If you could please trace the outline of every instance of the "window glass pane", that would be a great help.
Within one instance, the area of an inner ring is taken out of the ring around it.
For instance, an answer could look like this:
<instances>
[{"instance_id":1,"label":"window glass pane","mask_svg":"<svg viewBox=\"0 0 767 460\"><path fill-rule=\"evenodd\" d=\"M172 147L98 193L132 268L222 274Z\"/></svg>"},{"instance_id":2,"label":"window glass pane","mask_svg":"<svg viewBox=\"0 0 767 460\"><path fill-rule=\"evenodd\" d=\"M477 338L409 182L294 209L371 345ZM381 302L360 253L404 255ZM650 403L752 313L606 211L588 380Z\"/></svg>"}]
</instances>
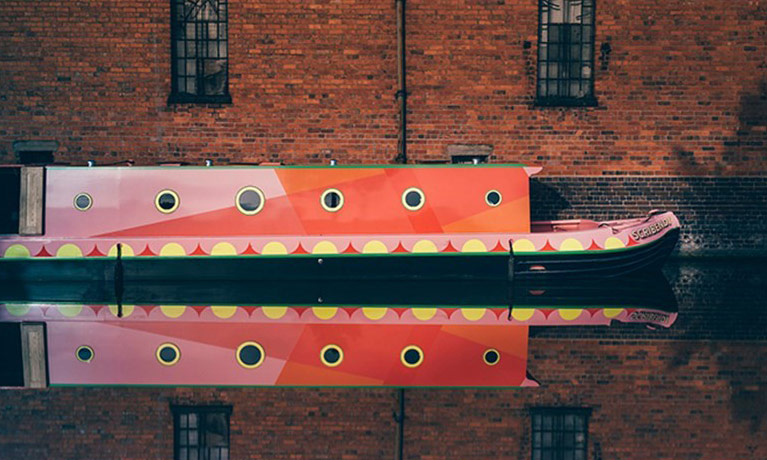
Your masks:
<instances>
[{"instance_id":1,"label":"window glass pane","mask_svg":"<svg viewBox=\"0 0 767 460\"><path fill-rule=\"evenodd\" d=\"M582 90L582 86L580 82L576 81L570 80L570 85L569 92L568 94L573 97L583 97L584 95L584 91Z\"/></svg>"},{"instance_id":2,"label":"window glass pane","mask_svg":"<svg viewBox=\"0 0 767 460\"><path fill-rule=\"evenodd\" d=\"M189 460L199 460L198 457L198 450L196 449L190 449L189 452Z\"/></svg>"},{"instance_id":3,"label":"window glass pane","mask_svg":"<svg viewBox=\"0 0 767 460\"><path fill-rule=\"evenodd\" d=\"M180 428L186 428L188 425L188 415L186 414L182 414L179 416Z\"/></svg>"},{"instance_id":4,"label":"window glass pane","mask_svg":"<svg viewBox=\"0 0 767 460\"><path fill-rule=\"evenodd\" d=\"M561 41L561 25L557 24L549 24L548 28L549 30L549 38L548 43L557 43Z\"/></svg>"},{"instance_id":5,"label":"window glass pane","mask_svg":"<svg viewBox=\"0 0 767 460\"><path fill-rule=\"evenodd\" d=\"M209 41L208 44L207 48L208 48L207 52L209 57L218 57L218 43L214 41Z\"/></svg>"},{"instance_id":6,"label":"window glass pane","mask_svg":"<svg viewBox=\"0 0 767 460\"><path fill-rule=\"evenodd\" d=\"M548 78L558 78L560 77L559 73L560 69L560 67L558 63L549 63L547 72Z\"/></svg>"},{"instance_id":7,"label":"window glass pane","mask_svg":"<svg viewBox=\"0 0 767 460\"><path fill-rule=\"evenodd\" d=\"M566 450L564 451L563 460L575 460L574 458L575 454L574 451L570 450Z\"/></svg>"},{"instance_id":8,"label":"window glass pane","mask_svg":"<svg viewBox=\"0 0 767 460\"><path fill-rule=\"evenodd\" d=\"M544 97L547 96L547 92L546 90L547 86L545 81L544 80L540 80L538 84L540 96Z\"/></svg>"},{"instance_id":9,"label":"window glass pane","mask_svg":"<svg viewBox=\"0 0 767 460\"><path fill-rule=\"evenodd\" d=\"M227 42L223 41L218 43L219 48L218 53L219 51L219 57L227 58Z\"/></svg>"},{"instance_id":10,"label":"window glass pane","mask_svg":"<svg viewBox=\"0 0 767 460\"><path fill-rule=\"evenodd\" d=\"M548 48L548 52L547 59L550 61L557 61L562 59L561 52L561 45L557 44L550 44Z\"/></svg>"},{"instance_id":11,"label":"window glass pane","mask_svg":"<svg viewBox=\"0 0 767 460\"><path fill-rule=\"evenodd\" d=\"M226 447L228 438L228 426L226 414L222 413L210 413L206 415L206 429L205 438L208 447Z\"/></svg>"},{"instance_id":12,"label":"window glass pane","mask_svg":"<svg viewBox=\"0 0 767 460\"><path fill-rule=\"evenodd\" d=\"M548 12L549 18L549 22L554 23L562 23L564 11L563 10L563 2L568 0L546 0L549 6Z\"/></svg>"},{"instance_id":13,"label":"window glass pane","mask_svg":"<svg viewBox=\"0 0 767 460\"><path fill-rule=\"evenodd\" d=\"M229 453L228 448L222 448L221 451L221 460L229 460Z\"/></svg>"},{"instance_id":14,"label":"window glass pane","mask_svg":"<svg viewBox=\"0 0 767 460\"><path fill-rule=\"evenodd\" d=\"M190 431L189 432L188 439L188 444L191 446L196 446L198 443L198 431L196 430L192 430Z\"/></svg>"},{"instance_id":15,"label":"window glass pane","mask_svg":"<svg viewBox=\"0 0 767 460\"><path fill-rule=\"evenodd\" d=\"M571 44L569 47L569 59L572 61L580 61L581 57L581 46L583 45L577 44Z\"/></svg>"},{"instance_id":16,"label":"window glass pane","mask_svg":"<svg viewBox=\"0 0 767 460\"><path fill-rule=\"evenodd\" d=\"M574 460L586 460L585 450L577 450L576 452L575 450Z\"/></svg>"},{"instance_id":17,"label":"window glass pane","mask_svg":"<svg viewBox=\"0 0 767 460\"><path fill-rule=\"evenodd\" d=\"M187 448L183 447L181 449L180 447L178 451L179 453L179 460L186 460L188 457L188 452Z\"/></svg>"},{"instance_id":18,"label":"window glass pane","mask_svg":"<svg viewBox=\"0 0 767 460\"><path fill-rule=\"evenodd\" d=\"M553 447L553 440L552 433L550 432L543 432L542 441L542 446L544 449Z\"/></svg>"},{"instance_id":19,"label":"window glass pane","mask_svg":"<svg viewBox=\"0 0 767 460\"><path fill-rule=\"evenodd\" d=\"M177 57L181 58L185 57L185 42L183 41L176 41L176 49Z\"/></svg>"},{"instance_id":20,"label":"window glass pane","mask_svg":"<svg viewBox=\"0 0 767 460\"><path fill-rule=\"evenodd\" d=\"M554 460L552 456L552 451L548 450L546 450L542 452L542 460Z\"/></svg>"},{"instance_id":21,"label":"window glass pane","mask_svg":"<svg viewBox=\"0 0 767 460\"><path fill-rule=\"evenodd\" d=\"M581 63L579 62L572 62L568 65L570 66L569 77L573 79L577 79L581 78Z\"/></svg>"},{"instance_id":22,"label":"window glass pane","mask_svg":"<svg viewBox=\"0 0 767 460\"><path fill-rule=\"evenodd\" d=\"M548 96L556 96L559 94L558 89L557 82L555 81L549 81L547 90Z\"/></svg>"}]
</instances>

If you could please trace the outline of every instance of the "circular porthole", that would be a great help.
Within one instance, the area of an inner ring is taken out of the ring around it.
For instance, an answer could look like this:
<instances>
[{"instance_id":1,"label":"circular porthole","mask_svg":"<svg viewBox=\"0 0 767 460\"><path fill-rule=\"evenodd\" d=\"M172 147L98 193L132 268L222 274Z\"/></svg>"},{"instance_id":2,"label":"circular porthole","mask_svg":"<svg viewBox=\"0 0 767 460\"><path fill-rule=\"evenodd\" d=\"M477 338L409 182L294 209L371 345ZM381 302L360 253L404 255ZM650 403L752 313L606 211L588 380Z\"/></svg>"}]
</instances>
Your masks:
<instances>
[{"instance_id":1,"label":"circular porthole","mask_svg":"<svg viewBox=\"0 0 767 460\"><path fill-rule=\"evenodd\" d=\"M339 210L343 207L344 203L344 197L341 191L337 189L328 189L322 193L320 201L321 204L324 209L330 212L335 212Z\"/></svg>"},{"instance_id":2,"label":"circular porthole","mask_svg":"<svg viewBox=\"0 0 767 460\"><path fill-rule=\"evenodd\" d=\"M421 209L425 203L425 196L422 190L416 187L412 187L405 190L402 195L402 203L405 208L411 211L415 211Z\"/></svg>"},{"instance_id":3,"label":"circular porthole","mask_svg":"<svg viewBox=\"0 0 767 460\"><path fill-rule=\"evenodd\" d=\"M75 209L81 211L86 211L90 209L93 203L92 198L88 193L78 193L74 198L73 202Z\"/></svg>"},{"instance_id":4,"label":"circular porthole","mask_svg":"<svg viewBox=\"0 0 767 460\"><path fill-rule=\"evenodd\" d=\"M491 207L495 207L499 205L502 201L502 197L501 193L496 190L491 190L486 193L485 198L486 203Z\"/></svg>"},{"instance_id":5,"label":"circular porthole","mask_svg":"<svg viewBox=\"0 0 767 460\"><path fill-rule=\"evenodd\" d=\"M418 347L414 345L411 345L404 348L401 353L401 361L405 366L410 368L414 368L422 364L423 360L423 354L422 350Z\"/></svg>"},{"instance_id":6,"label":"circular porthole","mask_svg":"<svg viewBox=\"0 0 767 460\"><path fill-rule=\"evenodd\" d=\"M492 366L498 363L500 359L500 355L498 351L494 349L487 349L483 354L483 360L487 365Z\"/></svg>"},{"instance_id":7,"label":"circular porthole","mask_svg":"<svg viewBox=\"0 0 767 460\"><path fill-rule=\"evenodd\" d=\"M256 342L250 341L241 344L236 351L237 362L243 367L250 369L256 368L264 362L265 358L265 353L263 347Z\"/></svg>"},{"instance_id":8,"label":"circular porthole","mask_svg":"<svg viewBox=\"0 0 767 460\"><path fill-rule=\"evenodd\" d=\"M86 363L90 362L94 356L94 352L92 348L86 345L84 345L77 348L76 352L76 356L79 361Z\"/></svg>"},{"instance_id":9,"label":"circular porthole","mask_svg":"<svg viewBox=\"0 0 767 460\"><path fill-rule=\"evenodd\" d=\"M179 207L180 201L178 194L171 190L167 189L161 191L156 195L155 202L156 207L158 211L168 214L173 212Z\"/></svg>"},{"instance_id":10,"label":"circular porthole","mask_svg":"<svg viewBox=\"0 0 767 460\"><path fill-rule=\"evenodd\" d=\"M166 366L171 366L176 364L179 360L181 355L179 348L175 344L169 343L164 343L159 346L156 351L156 356L159 363Z\"/></svg>"},{"instance_id":11,"label":"circular porthole","mask_svg":"<svg viewBox=\"0 0 767 460\"><path fill-rule=\"evenodd\" d=\"M236 196L235 202L237 207L240 212L246 215L255 215L263 209L265 202L265 197L263 192L259 188L251 186L246 186L239 190Z\"/></svg>"},{"instance_id":12,"label":"circular porthole","mask_svg":"<svg viewBox=\"0 0 767 460\"><path fill-rule=\"evenodd\" d=\"M321 350L320 354L320 358L323 364L329 367L335 367L339 365L343 360L344 355L342 349L336 345L331 344L326 346Z\"/></svg>"}]
</instances>

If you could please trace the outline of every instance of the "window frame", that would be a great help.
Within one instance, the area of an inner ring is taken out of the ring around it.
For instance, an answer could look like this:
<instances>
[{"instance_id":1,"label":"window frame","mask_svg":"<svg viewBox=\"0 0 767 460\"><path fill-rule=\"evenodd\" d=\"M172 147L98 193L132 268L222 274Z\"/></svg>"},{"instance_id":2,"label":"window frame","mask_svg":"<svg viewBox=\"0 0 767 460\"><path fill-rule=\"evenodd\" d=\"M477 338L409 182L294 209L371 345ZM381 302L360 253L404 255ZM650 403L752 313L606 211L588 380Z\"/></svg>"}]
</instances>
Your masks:
<instances>
[{"instance_id":1,"label":"window frame","mask_svg":"<svg viewBox=\"0 0 767 460\"><path fill-rule=\"evenodd\" d=\"M562 421L559 430L554 430L554 422L552 425L551 433L557 433L556 437L558 444L552 440L551 456L552 460L564 460L564 455L566 451L563 440L563 436L565 432L564 425L564 416L569 415L573 415L583 417L583 425L582 432L584 436L583 447L583 460L587 460L589 451L589 419L591 415L592 409L583 407L535 407L530 409L530 444L531 448L530 455L530 460L535 460L536 447L535 444L535 433L544 431L535 429L535 416L548 416L561 417ZM573 458L575 458L576 446L572 446ZM540 458L543 458L543 452L542 447L538 447L541 453ZM573 430L574 434L580 431ZM541 426L543 425L543 421L541 421Z\"/></svg>"},{"instance_id":2,"label":"window frame","mask_svg":"<svg viewBox=\"0 0 767 460\"><path fill-rule=\"evenodd\" d=\"M554 0L538 0L538 42L536 66L536 81L534 105L538 107L596 107L598 103L595 93L595 77L596 73L595 62L595 46L596 14L597 0L591 0L592 19L590 23L580 23L581 27L587 25L591 26L590 42L591 46L590 55L591 75L588 79L580 78L588 81L588 93L585 97L563 96L541 96L541 45L545 43L542 41L543 29L544 4ZM571 0L560 0L563 4ZM568 42L567 46L571 46L573 42ZM552 22L545 22L548 27ZM581 38L581 47L583 44L583 38ZM556 76L559 80L561 73ZM547 38L546 45L550 43ZM585 62L581 58L581 62Z\"/></svg>"},{"instance_id":3,"label":"window frame","mask_svg":"<svg viewBox=\"0 0 767 460\"><path fill-rule=\"evenodd\" d=\"M178 81L179 76L177 67L179 58L177 48L177 41L179 38L179 28L191 21L178 22L177 14L177 10L179 3L183 5L186 0L170 0L170 5L171 55L171 90L168 100L168 104L190 103L211 104L231 104L232 100L229 90L229 59L230 53L228 36L229 28L229 20L228 22L229 9L228 0L215 0L218 2L222 2L226 4L226 18L222 22L226 24L226 33L224 38L218 40L226 43L226 57L221 59L225 60L225 66L226 82L223 89L224 93L219 95L210 95L200 94L200 87L204 88L204 75L199 74L201 56L195 56L195 61L197 69L195 76L195 86L197 90L197 94L183 93L179 92Z\"/></svg>"},{"instance_id":4,"label":"window frame","mask_svg":"<svg viewBox=\"0 0 767 460\"><path fill-rule=\"evenodd\" d=\"M188 460L188 457L183 459L179 458L181 446L180 441L181 428L180 425L180 416L183 415L193 414L197 415L198 421L197 432L198 430L198 460L208 460L206 454L207 443L205 440L205 415L212 413L222 413L226 418L227 433L226 440L227 457L231 460L231 423L232 405L181 405L171 404L171 411L173 419L173 460ZM187 448L190 446L182 446Z\"/></svg>"}]
</instances>

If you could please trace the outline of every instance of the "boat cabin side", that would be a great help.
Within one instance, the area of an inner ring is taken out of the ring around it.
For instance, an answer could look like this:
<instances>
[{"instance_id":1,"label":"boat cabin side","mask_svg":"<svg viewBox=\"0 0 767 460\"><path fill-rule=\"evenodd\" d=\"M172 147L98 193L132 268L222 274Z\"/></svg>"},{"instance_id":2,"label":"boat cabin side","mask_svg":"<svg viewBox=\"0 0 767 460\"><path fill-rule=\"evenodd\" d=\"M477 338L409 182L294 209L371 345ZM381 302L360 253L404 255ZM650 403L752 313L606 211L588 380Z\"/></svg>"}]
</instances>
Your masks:
<instances>
[{"instance_id":1,"label":"boat cabin side","mask_svg":"<svg viewBox=\"0 0 767 460\"><path fill-rule=\"evenodd\" d=\"M232 167L36 167L1 168L6 195L3 201L1 238L43 236L47 238L256 236L289 235L301 236L332 235L474 233L524 233L530 230L529 177L540 169L520 165L464 165L458 166L426 166Z\"/></svg>"}]
</instances>

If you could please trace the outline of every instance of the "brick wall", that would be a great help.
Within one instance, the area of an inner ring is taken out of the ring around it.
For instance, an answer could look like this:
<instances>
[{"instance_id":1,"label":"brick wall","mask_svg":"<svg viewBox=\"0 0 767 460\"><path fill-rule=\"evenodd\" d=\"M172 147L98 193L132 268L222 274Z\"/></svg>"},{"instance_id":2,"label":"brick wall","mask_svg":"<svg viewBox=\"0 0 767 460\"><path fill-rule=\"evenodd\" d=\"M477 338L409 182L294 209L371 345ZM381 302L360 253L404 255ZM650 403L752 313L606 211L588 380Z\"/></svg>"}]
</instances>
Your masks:
<instances>
[{"instance_id":1,"label":"brick wall","mask_svg":"<svg viewBox=\"0 0 767 460\"><path fill-rule=\"evenodd\" d=\"M222 162L278 160L288 163L325 162L330 156L345 162L390 162L396 154L396 33L393 2L359 0L298 2L240 0L230 2L230 87L234 104L224 106L168 105L170 56L169 3L145 0L80 2L6 0L0 3L0 163L15 162L11 142L28 139L53 139L61 143L56 161L81 163L92 158L104 163L132 158L140 164L177 160L199 163L207 157ZM546 165L548 174L749 175L763 175L766 169L767 107L767 3L760 0L733 5L725 0L708 0L684 3L653 0L597 3L596 18L596 108L566 109L533 107L537 41L537 10L535 1L484 0L468 3L451 0L408 0L407 4L411 160L445 160L451 145L489 145L493 162L514 161Z\"/></svg>"},{"instance_id":2,"label":"brick wall","mask_svg":"<svg viewBox=\"0 0 767 460\"><path fill-rule=\"evenodd\" d=\"M531 181L531 211L533 220L586 218L605 220L645 215L651 208L672 211L679 217L682 226L678 251L682 254L767 254L767 177L697 177L693 176L659 177L626 176L606 177L542 176Z\"/></svg>"},{"instance_id":3,"label":"brick wall","mask_svg":"<svg viewBox=\"0 0 767 460\"><path fill-rule=\"evenodd\" d=\"M530 459L530 408L538 406L576 406L593 408L589 428L589 459L767 459L767 375L764 371L767 353L764 342L580 340L531 339L529 370L544 383L541 388L502 390L406 390L405 459L481 458L486 459ZM396 391L387 389L215 389L60 388L0 392L0 458L4 460L31 458L72 459L172 459L173 437L170 403L232 403L231 456L237 459L371 459L394 458Z\"/></svg>"}]
</instances>

